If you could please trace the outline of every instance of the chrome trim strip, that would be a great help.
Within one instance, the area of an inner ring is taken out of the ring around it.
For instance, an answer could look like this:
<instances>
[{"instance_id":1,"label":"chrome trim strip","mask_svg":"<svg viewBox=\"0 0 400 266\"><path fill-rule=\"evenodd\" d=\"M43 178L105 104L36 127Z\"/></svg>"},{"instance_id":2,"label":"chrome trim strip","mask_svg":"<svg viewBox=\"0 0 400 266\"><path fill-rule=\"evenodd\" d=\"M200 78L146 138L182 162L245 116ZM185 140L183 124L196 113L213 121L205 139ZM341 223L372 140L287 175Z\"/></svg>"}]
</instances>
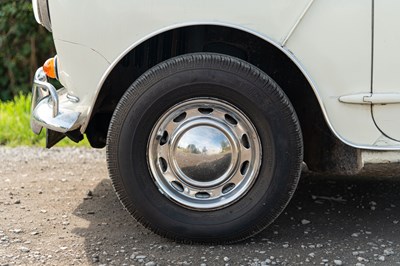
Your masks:
<instances>
[{"instance_id":1,"label":"chrome trim strip","mask_svg":"<svg viewBox=\"0 0 400 266\"><path fill-rule=\"evenodd\" d=\"M246 32L255 36L273 45L281 51L296 65L306 78L314 92L319 103L324 117L330 130L344 143L350 146L361 149L380 150L400 150L400 145L385 147L380 146L362 145L355 144L344 139L334 128L329 120L324 104L321 97L318 92L316 84L307 72L305 68L295 56L284 46L283 46L278 42L270 38L252 30L239 25L217 22L193 22L189 23L185 23L175 24L156 31L140 39L131 45L114 60L103 75L98 84L94 100L97 100L100 90L109 74L122 58L133 49L145 41L157 35L167 31L179 28L191 26L220 26L232 28ZM88 126L89 120L93 112L93 108L90 108L84 121L81 127L81 133L83 134Z\"/></svg>"},{"instance_id":2,"label":"chrome trim strip","mask_svg":"<svg viewBox=\"0 0 400 266\"><path fill-rule=\"evenodd\" d=\"M38 0L32 0L32 7L35 19L38 24L42 24L41 23L39 12Z\"/></svg>"},{"instance_id":3,"label":"chrome trim strip","mask_svg":"<svg viewBox=\"0 0 400 266\"><path fill-rule=\"evenodd\" d=\"M52 29L50 16L48 0L37 0L39 14L40 20L40 24L46 28L49 32L52 32Z\"/></svg>"},{"instance_id":4,"label":"chrome trim strip","mask_svg":"<svg viewBox=\"0 0 400 266\"><path fill-rule=\"evenodd\" d=\"M291 36L304 17L306 13L307 13L314 1L315 0L310 0L310 1L301 14L291 29L287 35L283 40L282 42L282 46L285 46L288 40Z\"/></svg>"},{"instance_id":5,"label":"chrome trim strip","mask_svg":"<svg viewBox=\"0 0 400 266\"><path fill-rule=\"evenodd\" d=\"M59 80L58 65L58 57L56 54L54 57L54 63L55 69L56 79Z\"/></svg>"}]
</instances>

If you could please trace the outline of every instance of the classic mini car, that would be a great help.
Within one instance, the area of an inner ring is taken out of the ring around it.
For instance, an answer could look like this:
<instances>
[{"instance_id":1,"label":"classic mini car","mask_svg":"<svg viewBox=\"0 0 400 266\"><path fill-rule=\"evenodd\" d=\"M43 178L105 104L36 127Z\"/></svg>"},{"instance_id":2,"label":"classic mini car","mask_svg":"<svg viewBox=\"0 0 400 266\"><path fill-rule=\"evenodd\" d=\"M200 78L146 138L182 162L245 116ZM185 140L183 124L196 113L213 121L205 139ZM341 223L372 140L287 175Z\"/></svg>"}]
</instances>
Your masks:
<instances>
[{"instance_id":1,"label":"classic mini car","mask_svg":"<svg viewBox=\"0 0 400 266\"><path fill-rule=\"evenodd\" d=\"M109 174L117 194L125 208L142 224L160 235L180 241L193 242L234 242L250 237L269 225L284 209L295 190L304 162L311 171L345 174L356 174L362 167L361 150L400 150L400 63L399 0L266 0L242 1L230 0L210 1L173 0L167 1L33 0L34 15L37 21L52 32L57 54L38 69L34 77L31 127L36 134L44 127L47 131L47 148L51 147L66 136L78 142L85 134L93 148L107 147L107 159ZM64 87L57 89L48 82L48 77L57 79Z\"/></svg>"}]
</instances>

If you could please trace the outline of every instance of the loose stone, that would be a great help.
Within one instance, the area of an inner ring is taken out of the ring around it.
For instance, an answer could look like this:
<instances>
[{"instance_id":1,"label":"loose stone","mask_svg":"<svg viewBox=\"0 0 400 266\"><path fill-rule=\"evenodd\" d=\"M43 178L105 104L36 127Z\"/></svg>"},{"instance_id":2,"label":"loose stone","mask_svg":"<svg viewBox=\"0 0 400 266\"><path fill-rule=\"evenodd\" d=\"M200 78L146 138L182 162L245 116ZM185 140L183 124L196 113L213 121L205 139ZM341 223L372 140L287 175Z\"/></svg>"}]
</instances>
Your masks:
<instances>
[{"instance_id":1,"label":"loose stone","mask_svg":"<svg viewBox=\"0 0 400 266\"><path fill-rule=\"evenodd\" d=\"M337 265L343 265L342 261L340 260L334 260L334 264Z\"/></svg>"},{"instance_id":2,"label":"loose stone","mask_svg":"<svg viewBox=\"0 0 400 266\"><path fill-rule=\"evenodd\" d=\"M20 247L19 250L24 253L26 253L30 252L30 249L26 247Z\"/></svg>"}]
</instances>

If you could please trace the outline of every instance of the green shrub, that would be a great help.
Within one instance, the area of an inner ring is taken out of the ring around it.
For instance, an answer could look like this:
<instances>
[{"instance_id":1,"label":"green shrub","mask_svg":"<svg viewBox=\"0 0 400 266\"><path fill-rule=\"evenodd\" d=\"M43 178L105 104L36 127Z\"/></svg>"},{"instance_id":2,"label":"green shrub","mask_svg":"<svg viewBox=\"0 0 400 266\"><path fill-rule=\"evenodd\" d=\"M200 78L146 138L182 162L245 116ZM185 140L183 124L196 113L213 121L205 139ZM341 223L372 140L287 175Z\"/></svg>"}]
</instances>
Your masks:
<instances>
[{"instance_id":1,"label":"green shrub","mask_svg":"<svg viewBox=\"0 0 400 266\"><path fill-rule=\"evenodd\" d=\"M45 130L38 136L33 133L30 128L30 113L31 97L29 93L31 89L33 75L38 67L48 58L55 55L55 50L51 34L43 27L36 22L33 14L31 1L25 0L0 0L0 145L16 146L21 145L45 145ZM89 146L87 139L77 144L69 140L65 139L56 145L64 146L69 145L78 145Z\"/></svg>"},{"instance_id":2,"label":"green shrub","mask_svg":"<svg viewBox=\"0 0 400 266\"><path fill-rule=\"evenodd\" d=\"M33 76L36 69L48 58L55 55L55 50L51 34L36 22L33 14L31 1L23 0L0 0L0 100L11 100L21 91L26 93L30 91Z\"/></svg>"},{"instance_id":3,"label":"green shrub","mask_svg":"<svg viewBox=\"0 0 400 266\"><path fill-rule=\"evenodd\" d=\"M0 145L15 146L25 145L26 146L35 145L45 147L45 130L42 130L41 135L35 135L30 128L30 118L31 98L31 94L25 95L21 93L12 100L13 101L0 102ZM77 144L66 138L59 143L58 146L89 146L88 142L86 139Z\"/></svg>"}]
</instances>

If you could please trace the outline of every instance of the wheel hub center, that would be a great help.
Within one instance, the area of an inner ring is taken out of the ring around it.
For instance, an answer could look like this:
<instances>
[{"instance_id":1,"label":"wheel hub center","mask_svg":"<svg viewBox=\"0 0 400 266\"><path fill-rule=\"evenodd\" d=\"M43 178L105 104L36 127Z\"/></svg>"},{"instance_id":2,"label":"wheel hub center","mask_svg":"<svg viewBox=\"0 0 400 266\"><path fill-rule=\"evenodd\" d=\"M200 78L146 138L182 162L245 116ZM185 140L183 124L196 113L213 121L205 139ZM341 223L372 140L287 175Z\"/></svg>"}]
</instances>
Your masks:
<instances>
[{"instance_id":1,"label":"wheel hub center","mask_svg":"<svg viewBox=\"0 0 400 266\"><path fill-rule=\"evenodd\" d=\"M176 165L185 176L194 181L203 183L216 181L226 174L230 169L232 161L232 145L229 139L225 133L219 129L206 125L199 125L191 128L181 134L178 138L174 153L175 153Z\"/></svg>"},{"instance_id":2,"label":"wheel hub center","mask_svg":"<svg viewBox=\"0 0 400 266\"><path fill-rule=\"evenodd\" d=\"M249 119L237 108L221 100L212 98L194 98L179 103L172 107L163 114L153 128L148 144L148 162L155 182L162 194L188 208L199 210L208 210L221 208L230 205L247 192L257 176L261 158L261 147L258 135L255 128Z\"/></svg>"}]
</instances>

